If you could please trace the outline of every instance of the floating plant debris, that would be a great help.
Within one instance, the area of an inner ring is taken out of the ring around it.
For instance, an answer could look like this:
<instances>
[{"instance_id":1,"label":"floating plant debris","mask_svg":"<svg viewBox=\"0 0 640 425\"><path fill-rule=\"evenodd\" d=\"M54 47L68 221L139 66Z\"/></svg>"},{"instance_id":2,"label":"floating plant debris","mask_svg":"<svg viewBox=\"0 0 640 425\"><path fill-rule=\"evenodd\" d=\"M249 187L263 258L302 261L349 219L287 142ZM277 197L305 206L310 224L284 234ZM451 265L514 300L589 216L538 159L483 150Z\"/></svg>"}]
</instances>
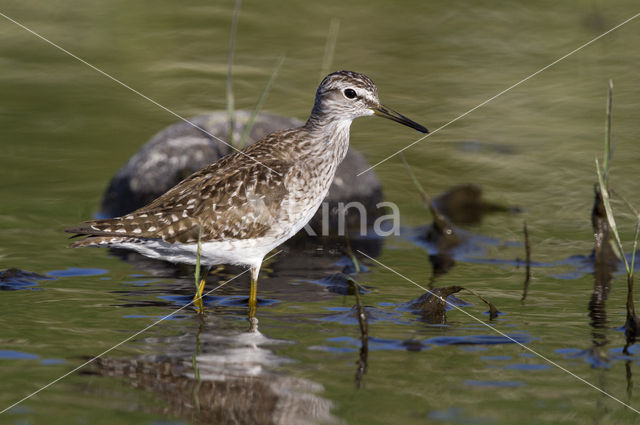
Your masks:
<instances>
[{"instance_id":1,"label":"floating plant debris","mask_svg":"<svg viewBox=\"0 0 640 425\"><path fill-rule=\"evenodd\" d=\"M423 320L429 323L436 324L442 324L446 323L446 311L448 306L459 305L456 298L454 301L447 300L447 298L458 292L465 290L474 295L489 306L490 321L498 316L499 312L495 305L474 291L461 286L451 286L449 287L435 288L427 292L415 300L408 303L407 307L411 310L420 314Z\"/></svg>"}]
</instances>

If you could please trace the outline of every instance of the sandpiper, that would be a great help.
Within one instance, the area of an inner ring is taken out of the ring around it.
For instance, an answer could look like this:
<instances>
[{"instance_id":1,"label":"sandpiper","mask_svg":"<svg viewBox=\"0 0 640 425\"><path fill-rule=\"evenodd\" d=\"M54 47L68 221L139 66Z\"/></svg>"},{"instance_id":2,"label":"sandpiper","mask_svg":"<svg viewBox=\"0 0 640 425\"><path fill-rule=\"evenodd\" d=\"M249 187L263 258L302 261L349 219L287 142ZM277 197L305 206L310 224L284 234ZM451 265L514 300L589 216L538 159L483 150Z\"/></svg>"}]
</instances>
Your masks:
<instances>
[{"instance_id":1,"label":"sandpiper","mask_svg":"<svg viewBox=\"0 0 640 425\"><path fill-rule=\"evenodd\" d=\"M349 128L354 119L362 116L377 115L393 120L424 133L428 132L427 128L380 104L374 82L365 75L349 71L340 71L329 74L319 85L310 117L303 126L273 133L243 150L226 156L188 177L151 203L127 215L109 219L93 220L64 230L85 237L70 247L105 246L130 249L149 257L177 263L196 264L198 250L200 246L200 262L207 272L212 265L227 264L249 266L251 273L251 286L249 300L249 315L254 319L257 300L257 282L260 268L265 255L298 232L312 217L327 194L337 167L346 155L349 141ZM200 300L204 286L203 277L194 299Z\"/></svg>"}]
</instances>

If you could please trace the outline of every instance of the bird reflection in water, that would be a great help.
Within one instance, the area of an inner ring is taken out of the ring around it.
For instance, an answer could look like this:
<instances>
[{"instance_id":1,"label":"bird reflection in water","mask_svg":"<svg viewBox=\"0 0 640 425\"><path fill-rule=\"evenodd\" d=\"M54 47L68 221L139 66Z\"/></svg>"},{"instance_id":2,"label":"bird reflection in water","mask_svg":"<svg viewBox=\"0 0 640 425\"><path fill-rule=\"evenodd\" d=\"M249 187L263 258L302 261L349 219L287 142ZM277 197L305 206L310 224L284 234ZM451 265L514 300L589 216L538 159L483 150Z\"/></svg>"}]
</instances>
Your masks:
<instances>
[{"instance_id":1,"label":"bird reflection in water","mask_svg":"<svg viewBox=\"0 0 640 425\"><path fill-rule=\"evenodd\" d=\"M267 347L289 343L285 341L271 339L258 332L230 332L212 321L217 318L202 317L197 334L186 334L166 338L159 342L164 346L164 354L142 356L132 359L99 358L91 372L104 376L119 377L129 382L135 388L150 392L162 399L167 404L164 412L198 423L237 424L271 424L332 423L337 421L330 412L333 403L316 395L324 389L320 384L307 380L276 373L275 369L291 360L276 354ZM146 345L158 345L158 340L152 338L142 341Z\"/></svg>"}]
</instances>

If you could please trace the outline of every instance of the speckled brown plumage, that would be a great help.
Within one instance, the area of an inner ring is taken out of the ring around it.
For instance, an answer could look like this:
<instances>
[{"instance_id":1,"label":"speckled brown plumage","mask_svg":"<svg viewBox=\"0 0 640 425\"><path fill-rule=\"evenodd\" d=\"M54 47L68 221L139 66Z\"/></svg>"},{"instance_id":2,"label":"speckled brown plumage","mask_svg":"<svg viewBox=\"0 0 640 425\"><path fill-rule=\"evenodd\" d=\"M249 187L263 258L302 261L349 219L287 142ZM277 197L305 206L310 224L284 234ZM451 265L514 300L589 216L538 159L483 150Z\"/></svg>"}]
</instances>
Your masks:
<instances>
[{"instance_id":1,"label":"speckled brown plumage","mask_svg":"<svg viewBox=\"0 0 640 425\"><path fill-rule=\"evenodd\" d=\"M247 156L237 153L229 155L193 174L150 204L123 217L90 221L81 226L67 229L69 232L92 235L102 239L115 236L137 239L148 238L160 238L167 242L196 243L202 225L202 242L230 239L243 239L263 236L268 232L272 219L271 212L277 210L289 192L286 186L291 177L302 176L306 172L304 163L297 163L290 157L286 134L293 130L270 134L260 142L249 147L245 152ZM89 238L75 243L71 246L80 246L100 241ZM253 220L246 219L257 211L263 213L256 215ZM252 158L256 158L261 162L255 162Z\"/></svg>"}]
</instances>

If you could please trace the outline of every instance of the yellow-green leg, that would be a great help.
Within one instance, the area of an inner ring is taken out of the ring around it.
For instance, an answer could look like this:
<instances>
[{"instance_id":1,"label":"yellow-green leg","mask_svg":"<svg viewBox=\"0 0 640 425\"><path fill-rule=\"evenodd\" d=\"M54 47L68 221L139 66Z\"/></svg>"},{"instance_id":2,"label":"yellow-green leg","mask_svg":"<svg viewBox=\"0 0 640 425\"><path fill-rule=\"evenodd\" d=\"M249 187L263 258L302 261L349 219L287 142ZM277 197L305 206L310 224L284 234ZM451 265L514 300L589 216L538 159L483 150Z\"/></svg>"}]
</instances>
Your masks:
<instances>
[{"instance_id":1,"label":"yellow-green leg","mask_svg":"<svg viewBox=\"0 0 640 425\"><path fill-rule=\"evenodd\" d=\"M204 273L199 282L196 288L196 293L194 297L194 300L201 297L202 299L207 276L211 273L211 268L209 267L205 269ZM214 274L224 270L224 266L217 266L213 272Z\"/></svg>"},{"instance_id":2,"label":"yellow-green leg","mask_svg":"<svg viewBox=\"0 0 640 425\"><path fill-rule=\"evenodd\" d=\"M250 267L251 273L251 279L249 299L248 303L249 307L249 313L250 331L257 331L257 327L258 321L256 316L257 308L257 284L260 267L260 265Z\"/></svg>"},{"instance_id":3,"label":"yellow-green leg","mask_svg":"<svg viewBox=\"0 0 640 425\"><path fill-rule=\"evenodd\" d=\"M201 314L204 312L204 304L202 298L207 275L209 271L210 267L206 267L204 272L202 276L200 276L201 264L201 253L202 247L201 242L202 230L202 226L200 226L197 243L196 259L195 270L195 275L196 293L192 301Z\"/></svg>"},{"instance_id":4,"label":"yellow-green leg","mask_svg":"<svg viewBox=\"0 0 640 425\"><path fill-rule=\"evenodd\" d=\"M200 312L204 312L203 296L204 288L206 283L206 279L210 269L209 267L206 267L204 271L202 276L200 277L199 281L197 280L198 284L196 286L196 292L194 296L193 301L194 305L198 308Z\"/></svg>"},{"instance_id":5,"label":"yellow-green leg","mask_svg":"<svg viewBox=\"0 0 640 425\"><path fill-rule=\"evenodd\" d=\"M204 290L204 288L206 284L206 279L209 273L210 268L206 268L202 276L196 289L196 293L194 297L194 299L198 298L202 298Z\"/></svg>"}]
</instances>

